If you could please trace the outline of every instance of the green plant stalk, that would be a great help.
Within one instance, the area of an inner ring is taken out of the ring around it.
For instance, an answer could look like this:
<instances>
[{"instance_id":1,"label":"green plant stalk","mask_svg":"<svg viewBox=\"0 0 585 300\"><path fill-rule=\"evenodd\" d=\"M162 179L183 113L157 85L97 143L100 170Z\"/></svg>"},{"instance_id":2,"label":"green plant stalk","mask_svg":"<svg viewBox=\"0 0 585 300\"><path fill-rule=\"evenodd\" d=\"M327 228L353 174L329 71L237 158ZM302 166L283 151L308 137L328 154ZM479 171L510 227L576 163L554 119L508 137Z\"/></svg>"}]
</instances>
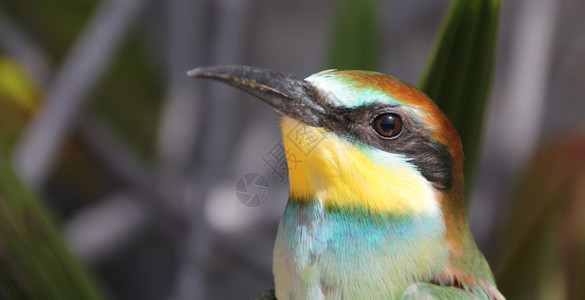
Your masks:
<instances>
[{"instance_id":1,"label":"green plant stalk","mask_svg":"<svg viewBox=\"0 0 585 300\"><path fill-rule=\"evenodd\" d=\"M345 69L377 70L378 66L379 31L378 0L340 0L337 8L333 26L332 39L329 45L328 57L326 65L326 68Z\"/></svg>"},{"instance_id":2,"label":"green plant stalk","mask_svg":"<svg viewBox=\"0 0 585 300\"><path fill-rule=\"evenodd\" d=\"M578 263L578 272L576 280L576 282L581 282L581 283L585 282L585 226L581 231L580 255L580 260ZM585 285L581 284L576 287L575 295L575 299L585 299Z\"/></svg>"},{"instance_id":3,"label":"green plant stalk","mask_svg":"<svg viewBox=\"0 0 585 300\"><path fill-rule=\"evenodd\" d=\"M1 263L0 266L0 290L5 297L9 299L26 299L28 298L24 291L19 288L19 284L15 280L8 268L7 264Z\"/></svg>"},{"instance_id":4,"label":"green plant stalk","mask_svg":"<svg viewBox=\"0 0 585 300\"><path fill-rule=\"evenodd\" d=\"M36 200L34 195L23 185L11 169L6 150L0 140L0 274L2 293L15 299L23 298L44 299L103 299L101 292L95 285L85 269L78 263L65 246L57 230L54 222L49 216L44 207Z\"/></svg>"},{"instance_id":5,"label":"green plant stalk","mask_svg":"<svg viewBox=\"0 0 585 300\"><path fill-rule=\"evenodd\" d=\"M428 62L420 83L420 87L446 114L457 129L461 138L466 158L464 168L467 188L466 193L466 200L472 190L475 171L480 155L482 130L493 76L499 14L501 4L500 0L453 0L450 6L435 44L435 48Z\"/></svg>"},{"instance_id":6,"label":"green plant stalk","mask_svg":"<svg viewBox=\"0 0 585 300\"><path fill-rule=\"evenodd\" d=\"M556 139L546 146L541 148L527 164L511 199L499 238L501 247L497 247L493 268L498 282L498 289L510 299L583 299L585 289L582 284L585 273L585 237L584 206L585 158L579 150L585 146L585 140L582 135L570 135Z\"/></svg>"}]
</instances>

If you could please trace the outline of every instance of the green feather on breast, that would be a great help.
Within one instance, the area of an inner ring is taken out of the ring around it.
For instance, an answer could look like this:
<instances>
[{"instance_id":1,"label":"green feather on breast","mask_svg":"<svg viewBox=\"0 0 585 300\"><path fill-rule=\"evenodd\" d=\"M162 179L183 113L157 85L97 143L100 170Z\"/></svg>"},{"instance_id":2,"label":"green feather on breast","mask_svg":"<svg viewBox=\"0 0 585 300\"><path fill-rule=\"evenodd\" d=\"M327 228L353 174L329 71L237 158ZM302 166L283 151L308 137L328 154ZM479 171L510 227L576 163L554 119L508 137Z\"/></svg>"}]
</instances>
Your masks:
<instances>
[{"instance_id":1,"label":"green feather on breast","mask_svg":"<svg viewBox=\"0 0 585 300\"><path fill-rule=\"evenodd\" d=\"M399 297L406 288L414 282L430 280L433 274L440 272L447 262L448 255L447 250L441 247L444 236L444 226L435 216L415 215L376 215L359 208L335 207L323 207L317 202L300 202L292 200L287 206L280 224L274 255L274 270L278 299L326 299L385 299Z\"/></svg>"}]
</instances>

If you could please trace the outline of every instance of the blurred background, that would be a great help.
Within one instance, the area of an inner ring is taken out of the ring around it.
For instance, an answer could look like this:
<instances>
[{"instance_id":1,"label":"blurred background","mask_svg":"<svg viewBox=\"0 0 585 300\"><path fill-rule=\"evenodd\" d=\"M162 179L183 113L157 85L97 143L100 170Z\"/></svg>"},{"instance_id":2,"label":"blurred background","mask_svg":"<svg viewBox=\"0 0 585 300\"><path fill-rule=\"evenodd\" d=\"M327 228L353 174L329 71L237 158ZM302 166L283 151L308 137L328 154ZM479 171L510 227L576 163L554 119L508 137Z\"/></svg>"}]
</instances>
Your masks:
<instances>
[{"instance_id":1,"label":"blurred background","mask_svg":"<svg viewBox=\"0 0 585 300\"><path fill-rule=\"evenodd\" d=\"M345 25L340 7L349 0L334 1L230 0L53 0L0 0L0 141L9 150L13 166L26 186L54 217L69 250L87 268L106 297L114 299L249 299L272 286L272 250L278 222L287 198L287 174L267 163L281 143L277 115L267 106L244 93L218 83L186 78L185 71L200 65L243 64L267 67L303 77L327 68L345 68L334 63L336 48L358 49L355 56L366 56L364 67L392 75L416 85L421 76L450 1L362 1L364 7L376 6L374 17L362 26L376 29L365 35L364 43L344 45L338 34L360 29ZM469 221L476 240L490 262L503 294L510 299L585 299L585 65L585 0L521 0L502 2L492 91L487 105L482 142L468 208ZM264 204L254 208L242 204L236 196L237 181L248 173L262 174L268 181L269 193Z\"/></svg>"}]
</instances>

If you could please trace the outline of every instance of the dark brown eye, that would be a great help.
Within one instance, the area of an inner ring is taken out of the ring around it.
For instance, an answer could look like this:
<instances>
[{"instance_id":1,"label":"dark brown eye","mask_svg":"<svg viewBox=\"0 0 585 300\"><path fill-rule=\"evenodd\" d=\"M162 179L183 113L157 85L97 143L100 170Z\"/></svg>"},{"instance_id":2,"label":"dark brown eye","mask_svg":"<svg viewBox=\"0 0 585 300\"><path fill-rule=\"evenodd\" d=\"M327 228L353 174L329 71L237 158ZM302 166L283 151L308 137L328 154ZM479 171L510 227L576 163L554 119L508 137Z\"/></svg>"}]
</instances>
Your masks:
<instances>
[{"instance_id":1,"label":"dark brown eye","mask_svg":"<svg viewBox=\"0 0 585 300\"><path fill-rule=\"evenodd\" d=\"M401 118L399 115L392 113L385 113L387 114L382 114L376 117L373 122L372 126L376 133L385 138L396 138L402 131L403 126Z\"/></svg>"}]
</instances>

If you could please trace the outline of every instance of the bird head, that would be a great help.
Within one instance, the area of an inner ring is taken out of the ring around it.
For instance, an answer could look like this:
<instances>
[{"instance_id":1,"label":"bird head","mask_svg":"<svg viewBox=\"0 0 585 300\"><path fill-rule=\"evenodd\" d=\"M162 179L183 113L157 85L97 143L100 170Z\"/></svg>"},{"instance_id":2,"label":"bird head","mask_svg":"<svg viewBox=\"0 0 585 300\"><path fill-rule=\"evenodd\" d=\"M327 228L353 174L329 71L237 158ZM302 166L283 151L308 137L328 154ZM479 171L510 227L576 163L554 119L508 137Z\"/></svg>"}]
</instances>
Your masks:
<instances>
[{"instance_id":1,"label":"bird head","mask_svg":"<svg viewBox=\"0 0 585 300\"><path fill-rule=\"evenodd\" d=\"M457 132L443 113L426 95L414 87L393 77L379 73L366 71L345 71L329 70L314 74L303 80L294 76L266 69L246 66L216 66L196 68L188 72L189 76L216 79L241 89L258 97L275 109L282 117L281 126L289 169L290 196L293 201L318 201L327 206L358 208L370 211L400 214L419 213L441 214L445 209L462 208L462 191L463 185L461 144Z\"/></svg>"}]
</instances>

